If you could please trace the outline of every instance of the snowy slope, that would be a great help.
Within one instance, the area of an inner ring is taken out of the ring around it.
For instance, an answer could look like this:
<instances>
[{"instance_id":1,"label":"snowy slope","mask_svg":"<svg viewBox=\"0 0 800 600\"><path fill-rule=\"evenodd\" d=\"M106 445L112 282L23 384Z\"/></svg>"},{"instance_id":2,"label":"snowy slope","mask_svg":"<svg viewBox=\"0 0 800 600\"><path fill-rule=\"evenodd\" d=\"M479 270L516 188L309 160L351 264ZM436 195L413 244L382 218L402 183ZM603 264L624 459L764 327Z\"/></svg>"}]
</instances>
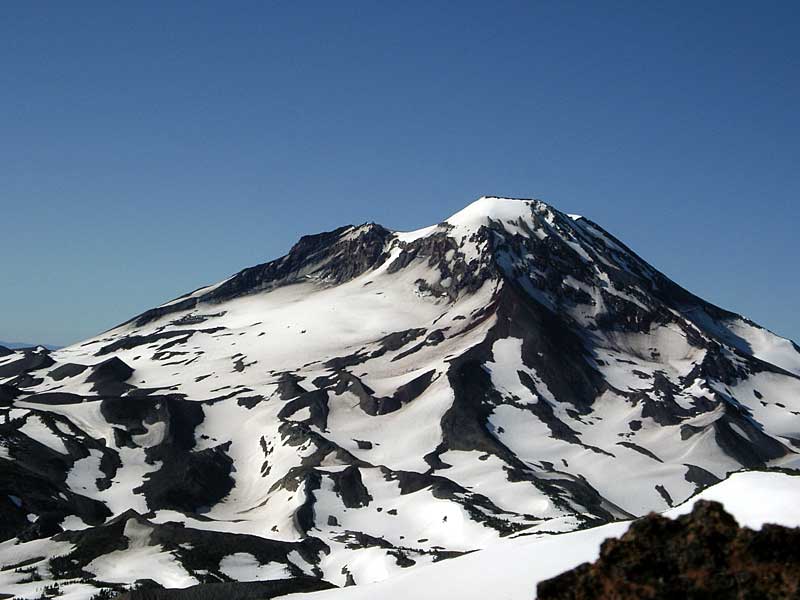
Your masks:
<instances>
[{"instance_id":1,"label":"snowy slope","mask_svg":"<svg viewBox=\"0 0 800 600\"><path fill-rule=\"evenodd\" d=\"M309 576L337 585L373 583L415 567L493 546L517 534L556 533L616 522L678 505L739 469L797 468L800 443L800 352L795 344L682 290L595 223L532 200L482 198L442 223L413 232L395 232L371 223L302 238L286 256L251 268L156 307L99 336L61 350L0 351L0 532L11 557L26 543L38 548L29 565L44 580L83 580L82 584L120 588L145 576L166 588L242 579L248 572L261 579ZM17 584L34 575L15 572L20 563L1 563ZM124 560L140 566L126 575L114 567Z\"/></svg>"},{"instance_id":2,"label":"snowy slope","mask_svg":"<svg viewBox=\"0 0 800 600\"><path fill-rule=\"evenodd\" d=\"M607 538L620 536L629 528L629 522L618 522L584 530L555 535L527 536L502 541L487 549L441 563L411 570L379 583L308 594L292 594L286 599L329 600L406 600L411 589L418 600L439 600L443 598L457 598L461 600L484 600L488 594L499 600L531 600L536 597L536 587L538 583L586 562L593 562L599 555L600 544ZM776 473L749 472L735 474L726 480L705 490L690 501L663 513L670 518L689 513L697 499L720 501L742 526L758 529L766 522L791 527L800 527L800 477Z\"/></svg>"}]
</instances>

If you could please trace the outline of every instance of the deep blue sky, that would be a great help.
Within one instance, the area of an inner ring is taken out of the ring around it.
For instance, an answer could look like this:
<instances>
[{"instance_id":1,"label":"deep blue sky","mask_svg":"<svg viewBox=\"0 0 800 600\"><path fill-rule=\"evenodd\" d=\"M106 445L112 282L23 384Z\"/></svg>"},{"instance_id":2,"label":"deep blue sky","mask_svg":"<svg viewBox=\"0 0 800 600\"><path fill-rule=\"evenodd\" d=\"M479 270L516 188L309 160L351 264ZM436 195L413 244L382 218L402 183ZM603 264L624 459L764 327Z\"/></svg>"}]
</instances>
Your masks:
<instances>
[{"instance_id":1,"label":"deep blue sky","mask_svg":"<svg viewBox=\"0 0 800 600\"><path fill-rule=\"evenodd\" d=\"M783 335L800 340L798 224L800 220L800 3L794 2L272 2L186 2L107 3L5 3L0 18L0 339L63 344L93 335L142 310L248 266L283 254L300 235L371 220L401 230L436 223L482 194L542 198L564 211L585 214L605 227L678 282L711 301L744 314Z\"/></svg>"}]
</instances>

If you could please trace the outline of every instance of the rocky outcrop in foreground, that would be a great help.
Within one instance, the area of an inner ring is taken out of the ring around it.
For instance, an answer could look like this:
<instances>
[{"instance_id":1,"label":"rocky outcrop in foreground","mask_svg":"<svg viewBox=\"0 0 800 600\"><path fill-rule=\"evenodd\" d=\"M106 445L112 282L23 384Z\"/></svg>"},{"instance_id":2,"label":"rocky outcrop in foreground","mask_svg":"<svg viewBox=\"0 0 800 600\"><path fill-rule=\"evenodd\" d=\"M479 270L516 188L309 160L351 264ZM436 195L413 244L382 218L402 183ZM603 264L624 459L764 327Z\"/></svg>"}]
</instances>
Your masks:
<instances>
[{"instance_id":1,"label":"rocky outcrop in foreground","mask_svg":"<svg viewBox=\"0 0 800 600\"><path fill-rule=\"evenodd\" d=\"M672 520L654 513L633 523L627 533L618 539L608 539L602 545L599 559L593 564L585 563L552 579L539 583L538 600L626 600L630 599L725 600L787 599L800 597L800 530L767 524L759 531L743 528L717 502L697 501L691 514Z\"/></svg>"}]
</instances>

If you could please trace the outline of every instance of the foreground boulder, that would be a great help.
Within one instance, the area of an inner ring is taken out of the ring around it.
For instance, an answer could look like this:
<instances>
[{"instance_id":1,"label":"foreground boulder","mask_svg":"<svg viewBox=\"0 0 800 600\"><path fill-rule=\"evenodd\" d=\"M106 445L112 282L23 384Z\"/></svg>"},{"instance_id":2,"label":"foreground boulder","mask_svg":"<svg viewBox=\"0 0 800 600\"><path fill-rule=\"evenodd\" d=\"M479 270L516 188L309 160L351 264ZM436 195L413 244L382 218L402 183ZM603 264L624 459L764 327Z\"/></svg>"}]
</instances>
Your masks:
<instances>
[{"instance_id":1,"label":"foreground boulder","mask_svg":"<svg viewBox=\"0 0 800 600\"><path fill-rule=\"evenodd\" d=\"M786 599L800 597L800 530L767 524L759 531L743 528L717 502L697 501L691 514L672 520L654 513L633 523L628 531L619 539L608 539L602 545L599 559L593 564L586 563L538 585L538 600L607 600L650 599L727 600Z\"/></svg>"}]
</instances>

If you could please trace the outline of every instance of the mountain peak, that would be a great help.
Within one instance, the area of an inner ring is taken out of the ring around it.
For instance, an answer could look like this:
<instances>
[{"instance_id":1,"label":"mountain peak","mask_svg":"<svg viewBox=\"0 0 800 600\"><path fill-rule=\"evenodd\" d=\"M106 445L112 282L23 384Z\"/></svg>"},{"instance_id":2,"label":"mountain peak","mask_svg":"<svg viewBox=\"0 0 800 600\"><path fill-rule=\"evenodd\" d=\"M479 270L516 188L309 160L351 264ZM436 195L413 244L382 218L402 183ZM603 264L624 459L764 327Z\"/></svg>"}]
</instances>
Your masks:
<instances>
[{"instance_id":1,"label":"mountain peak","mask_svg":"<svg viewBox=\"0 0 800 600\"><path fill-rule=\"evenodd\" d=\"M513 221L530 216L533 209L548 207L544 203L533 199L523 199L489 196L482 196L461 210L449 217L445 222L458 227L476 228L486 224L490 221Z\"/></svg>"},{"instance_id":2,"label":"mountain peak","mask_svg":"<svg viewBox=\"0 0 800 600\"><path fill-rule=\"evenodd\" d=\"M403 242L409 243L437 232L441 232L443 228L447 229L450 235L460 239L477 231L482 227L497 223L519 223L521 220L532 226L533 216L536 212L544 214L557 212L545 203L535 199L502 197L496 196L482 196L438 224L407 232L395 232L397 239Z\"/></svg>"}]
</instances>

